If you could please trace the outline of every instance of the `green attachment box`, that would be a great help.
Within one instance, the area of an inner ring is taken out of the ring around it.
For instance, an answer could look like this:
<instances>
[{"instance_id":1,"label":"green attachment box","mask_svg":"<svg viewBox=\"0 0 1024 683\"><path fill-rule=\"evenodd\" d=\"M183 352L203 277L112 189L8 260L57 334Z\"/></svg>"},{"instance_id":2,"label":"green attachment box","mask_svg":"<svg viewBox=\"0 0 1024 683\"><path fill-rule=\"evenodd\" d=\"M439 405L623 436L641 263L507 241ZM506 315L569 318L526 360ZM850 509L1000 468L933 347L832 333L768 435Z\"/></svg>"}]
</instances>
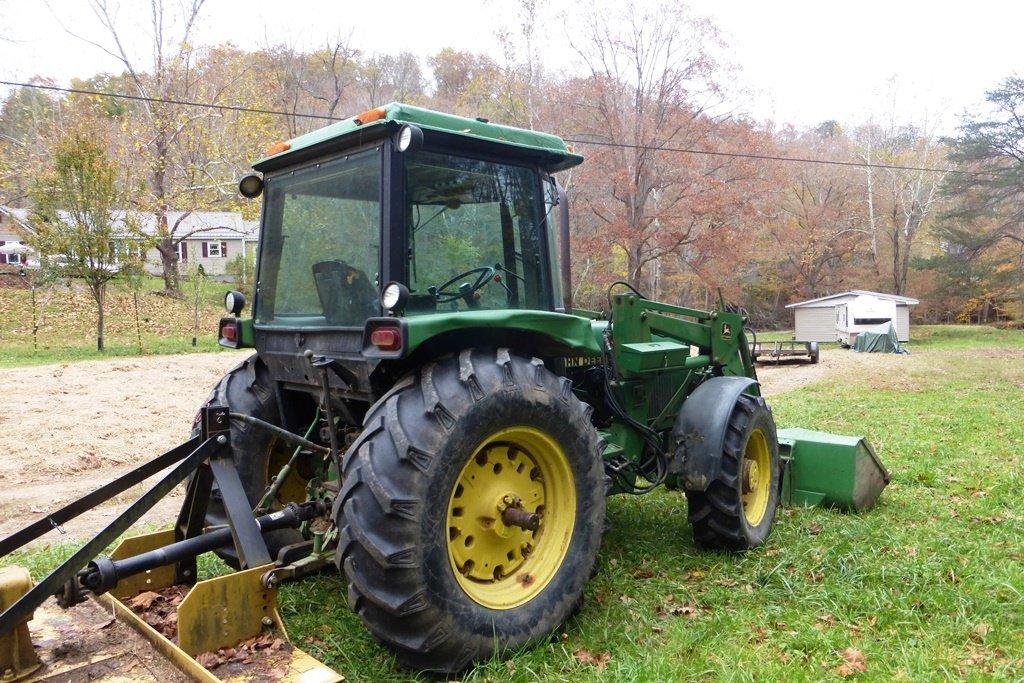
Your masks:
<instances>
[{"instance_id":1,"label":"green attachment box","mask_svg":"<svg viewBox=\"0 0 1024 683\"><path fill-rule=\"evenodd\" d=\"M872 507L890 480L890 475L867 440L862 437L838 435L799 428L779 429L777 436L785 469L781 503L794 506L824 506L862 512Z\"/></svg>"}]
</instances>

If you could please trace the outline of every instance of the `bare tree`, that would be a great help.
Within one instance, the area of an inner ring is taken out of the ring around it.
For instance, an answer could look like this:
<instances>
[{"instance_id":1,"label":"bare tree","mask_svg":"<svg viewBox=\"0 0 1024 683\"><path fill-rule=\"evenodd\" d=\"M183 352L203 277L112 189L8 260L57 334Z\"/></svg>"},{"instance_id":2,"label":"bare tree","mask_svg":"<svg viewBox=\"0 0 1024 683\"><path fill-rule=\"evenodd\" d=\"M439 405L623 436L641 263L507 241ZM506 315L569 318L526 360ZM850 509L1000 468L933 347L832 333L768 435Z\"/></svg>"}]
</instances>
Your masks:
<instances>
[{"instance_id":1,"label":"bare tree","mask_svg":"<svg viewBox=\"0 0 1024 683\"><path fill-rule=\"evenodd\" d=\"M105 41L94 40L69 32L102 50L120 62L137 94L146 99L137 102L141 115L140 138L147 168L148 197L141 207L152 211L155 217L156 248L160 255L165 292L180 295L180 283L178 245L184 239L208 227L186 232L182 230L183 218L194 209L195 197L210 189L210 183L195 183L198 170L191 165L192 159L180 153L182 139L195 133L205 119L215 115L212 110L198 109L184 110L161 100L194 100L202 85L200 75L195 68L195 51L192 40L205 0L187 0L178 6L181 10L175 17L167 11L164 0L149 0L150 54L145 58L129 53L125 38L130 29L120 23L115 9L108 0L90 0L93 11L107 35ZM173 202L186 211L171 225L167 219Z\"/></svg>"}]
</instances>

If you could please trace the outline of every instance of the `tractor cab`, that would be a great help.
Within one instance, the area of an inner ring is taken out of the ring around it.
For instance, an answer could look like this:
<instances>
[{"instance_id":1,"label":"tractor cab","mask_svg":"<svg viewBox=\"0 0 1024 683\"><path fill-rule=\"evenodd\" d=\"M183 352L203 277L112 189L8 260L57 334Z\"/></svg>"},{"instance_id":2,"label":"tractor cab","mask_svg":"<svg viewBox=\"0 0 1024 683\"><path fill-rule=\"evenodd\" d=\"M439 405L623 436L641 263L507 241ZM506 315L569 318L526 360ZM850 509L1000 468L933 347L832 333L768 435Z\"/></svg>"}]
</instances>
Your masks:
<instances>
[{"instance_id":1,"label":"tractor cab","mask_svg":"<svg viewBox=\"0 0 1024 683\"><path fill-rule=\"evenodd\" d=\"M281 361L275 370L291 381L310 384L309 376L291 361L309 349L349 366L354 391L366 393L358 380L368 377L367 357L386 357L404 349L365 348L383 318L400 319L466 312L531 310L552 312L564 310L558 255L559 223L568 217L552 174L582 162L558 137L391 103L272 148L273 154L253 166L264 175L244 178L241 189L247 196L264 193L256 288L250 330L237 332L236 339L251 337L254 347Z\"/></svg>"}]
</instances>

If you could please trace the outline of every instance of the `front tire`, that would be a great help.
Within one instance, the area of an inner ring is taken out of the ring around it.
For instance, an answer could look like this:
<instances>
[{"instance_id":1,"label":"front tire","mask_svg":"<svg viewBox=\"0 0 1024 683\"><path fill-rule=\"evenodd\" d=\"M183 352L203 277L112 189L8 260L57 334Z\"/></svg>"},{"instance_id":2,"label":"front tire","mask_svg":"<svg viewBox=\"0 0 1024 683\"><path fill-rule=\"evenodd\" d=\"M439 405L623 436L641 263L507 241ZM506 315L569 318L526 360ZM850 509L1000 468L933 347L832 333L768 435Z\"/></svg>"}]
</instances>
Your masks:
<instances>
[{"instance_id":1,"label":"front tire","mask_svg":"<svg viewBox=\"0 0 1024 683\"><path fill-rule=\"evenodd\" d=\"M345 455L342 489L335 509L340 536L336 562L349 580L349 604L376 638L392 650L402 665L443 673L457 673L476 661L522 646L557 629L577 609L596 561L602 535L605 506L601 445L588 408L573 395L570 382L551 373L540 360L522 358L504 350L473 349L431 363L400 381L367 412L363 433ZM510 504L522 513L541 513L540 527L534 533L506 521L501 511Z\"/></svg>"},{"instance_id":2,"label":"front tire","mask_svg":"<svg viewBox=\"0 0 1024 683\"><path fill-rule=\"evenodd\" d=\"M704 491L686 491L690 518L695 542L703 548L740 551L758 547L766 541L773 524L778 504L781 474L775 423L771 411L762 397L741 393L729 418L718 474Z\"/></svg>"}]
</instances>

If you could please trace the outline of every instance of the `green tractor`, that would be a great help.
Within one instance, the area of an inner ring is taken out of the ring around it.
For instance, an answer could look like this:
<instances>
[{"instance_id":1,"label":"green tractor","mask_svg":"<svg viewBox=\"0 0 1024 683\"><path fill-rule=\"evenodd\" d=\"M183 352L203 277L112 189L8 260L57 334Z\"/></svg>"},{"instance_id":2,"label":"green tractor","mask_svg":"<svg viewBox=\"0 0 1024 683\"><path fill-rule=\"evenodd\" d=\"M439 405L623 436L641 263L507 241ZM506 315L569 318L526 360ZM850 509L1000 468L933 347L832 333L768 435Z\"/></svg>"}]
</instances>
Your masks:
<instances>
[{"instance_id":1,"label":"green tractor","mask_svg":"<svg viewBox=\"0 0 1024 683\"><path fill-rule=\"evenodd\" d=\"M201 656L274 631L287 638L275 605L277 584L335 564L347 580L349 604L373 635L410 668L449 673L550 635L581 607L586 584L596 571L609 494L645 494L662 485L686 496L694 539L701 548L743 552L766 542L780 504L833 506L861 510L874 504L889 476L865 440L797 429L779 431L758 386L743 313L720 301L717 311L702 311L649 300L624 282L610 287L604 314L578 309L570 299L568 199L553 175L583 162L558 137L391 103L274 147L239 184L244 197L264 196L252 317L242 318L245 296L229 291L219 333L221 345L256 351L223 378L199 413L190 440L0 541L0 558L173 464L161 481L34 587L23 569L0 576L0 663L22 675L34 670L26 622L51 594L63 607L101 598L197 680L212 680ZM175 527L125 540L108 558L98 556L160 498L187 479L186 497ZM178 611L174 644L132 612L133 595L190 588ZM289 680L340 679L294 647ZM212 550L241 571L197 582L196 556Z\"/></svg>"},{"instance_id":2,"label":"green tractor","mask_svg":"<svg viewBox=\"0 0 1024 683\"><path fill-rule=\"evenodd\" d=\"M724 303L710 312L653 302L626 284L610 290L606 315L573 307L569 266L568 201L554 174L583 162L558 137L391 103L276 146L239 185L244 196L264 195L257 281L251 318L239 318L243 296L231 292L226 303L235 316L221 320L221 345L255 348L257 353L226 376L210 400L332 445L339 462L284 448L272 435L241 422L232 427L237 464L252 504L281 504L313 495L332 498L336 540L334 561L347 580L349 604L376 638L409 667L455 673L473 662L548 635L580 608L586 583L596 571L608 495L647 493L662 484L686 495L695 543L703 548L742 551L764 544L781 500L868 507L888 478L866 443L856 439L815 461L817 434L804 431L782 443L750 360L745 315ZM803 480L784 482L784 464L796 449L805 450ZM274 537L272 553L302 540L295 530ZM218 523L215 490L210 515Z\"/></svg>"}]
</instances>

